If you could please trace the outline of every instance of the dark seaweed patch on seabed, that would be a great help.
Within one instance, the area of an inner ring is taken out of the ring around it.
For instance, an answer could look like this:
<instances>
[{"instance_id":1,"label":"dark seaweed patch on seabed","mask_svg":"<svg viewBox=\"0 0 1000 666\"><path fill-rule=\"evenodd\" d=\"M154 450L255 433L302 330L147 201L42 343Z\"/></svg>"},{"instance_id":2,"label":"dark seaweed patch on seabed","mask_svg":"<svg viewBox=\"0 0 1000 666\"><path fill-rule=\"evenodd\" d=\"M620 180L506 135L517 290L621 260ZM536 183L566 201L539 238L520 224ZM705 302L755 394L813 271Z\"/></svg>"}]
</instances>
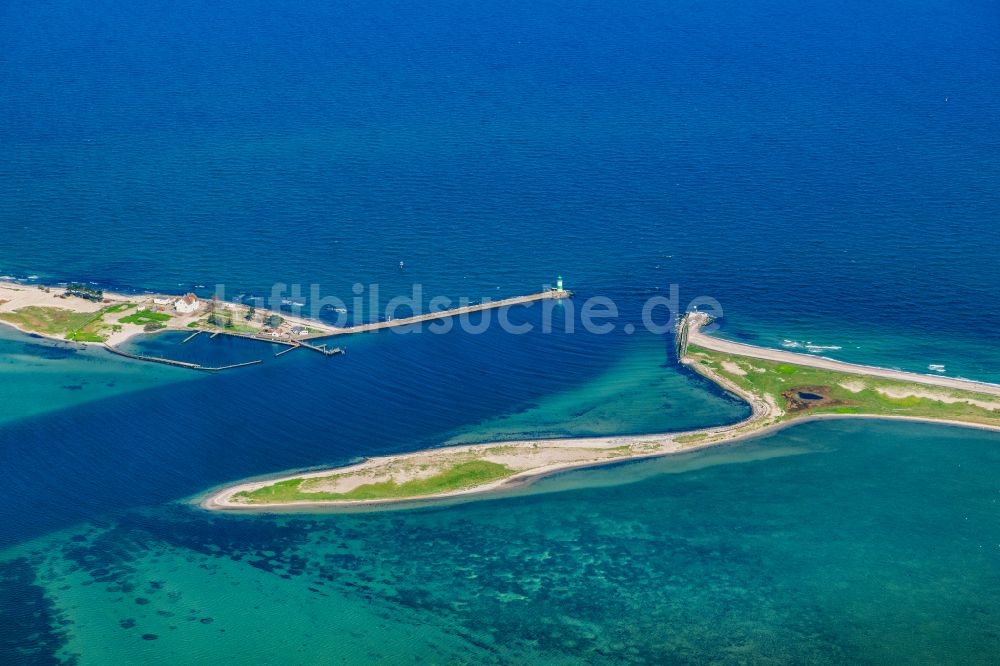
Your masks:
<instances>
[{"instance_id":1,"label":"dark seaweed patch on seabed","mask_svg":"<svg viewBox=\"0 0 1000 666\"><path fill-rule=\"evenodd\" d=\"M77 349L71 346L63 344L55 344L47 341L44 343L27 343L22 346L21 353L29 354L32 356L48 360L60 360L72 357L78 353ZM42 338L32 333L32 337Z\"/></svg>"},{"instance_id":2,"label":"dark seaweed patch on seabed","mask_svg":"<svg viewBox=\"0 0 1000 666\"><path fill-rule=\"evenodd\" d=\"M77 663L75 658L61 659L57 655L67 642L63 626L69 622L45 594L44 588L35 583L36 574L34 568L25 557L0 563L0 664L15 664L28 666Z\"/></svg>"},{"instance_id":3,"label":"dark seaweed patch on seabed","mask_svg":"<svg viewBox=\"0 0 1000 666\"><path fill-rule=\"evenodd\" d=\"M711 539L709 544L673 537L666 522L610 535L604 525L583 512L532 522L529 511L522 522L494 524L490 521L449 520L425 522L413 516L355 516L324 520L270 518L208 518L178 509L144 516L130 528L120 524L117 530L144 532L177 548L242 562L312 594L340 594L363 599L396 620L428 614L442 621L454 633L499 659L498 645L516 653L542 651L582 660L610 659L619 663L648 663L668 657L677 663L693 663L717 648L725 633L747 629L718 617L703 619L700 643L674 639L664 628L695 615L703 596L722 595L727 612L739 617L755 612L781 616L780 609L761 603L755 590L772 586L774 581L733 576L713 564L749 556ZM836 663L837 647L830 641L816 641L814 661ZM801 617L789 631L815 633L816 617ZM752 639L747 635L729 636L735 646Z\"/></svg>"}]
</instances>

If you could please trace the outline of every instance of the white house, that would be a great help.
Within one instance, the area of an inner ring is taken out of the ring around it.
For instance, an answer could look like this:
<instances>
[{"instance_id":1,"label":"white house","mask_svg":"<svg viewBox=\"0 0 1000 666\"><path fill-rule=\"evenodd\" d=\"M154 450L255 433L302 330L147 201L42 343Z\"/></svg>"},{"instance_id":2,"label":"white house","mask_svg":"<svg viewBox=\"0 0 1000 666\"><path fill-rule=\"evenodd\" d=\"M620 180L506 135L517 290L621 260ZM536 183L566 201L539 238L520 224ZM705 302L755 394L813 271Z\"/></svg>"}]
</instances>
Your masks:
<instances>
[{"instance_id":1,"label":"white house","mask_svg":"<svg viewBox=\"0 0 1000 666\"><path fill-rule=\"evenodd\" d=\"M198 309L199 303L198 298L193 293L189 293L174 302L174 309L178 312L184 314L189 314L194 312Z\"/></svg>"},{"instance_id":2,"label":"white house","mask_svg":"<svg viewBox=\"0 0 1000 666\"><path fill-rule=\"evenodd\" d=\"M168 305L172 303L173 299L166 297L161 298L157 297L153 297L153 303L157 305Z\"/></svg>"}]
</instances>

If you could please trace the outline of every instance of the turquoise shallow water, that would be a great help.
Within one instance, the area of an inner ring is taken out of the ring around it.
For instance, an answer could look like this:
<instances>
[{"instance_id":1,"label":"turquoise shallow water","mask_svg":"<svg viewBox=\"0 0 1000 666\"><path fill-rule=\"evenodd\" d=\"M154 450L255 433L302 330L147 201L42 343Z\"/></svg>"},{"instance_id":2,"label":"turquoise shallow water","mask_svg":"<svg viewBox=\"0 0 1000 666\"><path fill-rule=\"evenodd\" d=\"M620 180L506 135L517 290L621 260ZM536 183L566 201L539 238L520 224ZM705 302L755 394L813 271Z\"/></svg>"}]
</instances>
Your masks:
<instances>
[{"instance_id":1,"label":"turquoise shallow water","mask_svg":"<svg viewBox=\"0 0 1000 666\"><path fill-rule=\"evenodd\" d=\"M69 530L9 552L0 571L5 599L32 600L9 613L0 634L5 643L22 633L35 632L37 648L86 663L189 663L232 660L247 663L663 663L992 663L1000 647L1000 511L1000 486L993 471L1000 462L998 435L969 430L894 423L826 422L807 424L733 447L597 470L571 472L539 483L515 496L428 510L347 515L268 517L216 516L179 504L134 512Z\"/></svg>"},{"instance_id":2,"label":"turquoise shallow water","mask_svg":"<svg viewBox=\"0 0 1000 666\"><path fill-rule=\"evenodd\" d=\"M195 379L192 375L169 367L132 363L95 348L87 349L75 344L28 336L4 326L0 330L0 428L6 423L138 391L166 386L178 382Z\"/></svg>"}]
</instances>

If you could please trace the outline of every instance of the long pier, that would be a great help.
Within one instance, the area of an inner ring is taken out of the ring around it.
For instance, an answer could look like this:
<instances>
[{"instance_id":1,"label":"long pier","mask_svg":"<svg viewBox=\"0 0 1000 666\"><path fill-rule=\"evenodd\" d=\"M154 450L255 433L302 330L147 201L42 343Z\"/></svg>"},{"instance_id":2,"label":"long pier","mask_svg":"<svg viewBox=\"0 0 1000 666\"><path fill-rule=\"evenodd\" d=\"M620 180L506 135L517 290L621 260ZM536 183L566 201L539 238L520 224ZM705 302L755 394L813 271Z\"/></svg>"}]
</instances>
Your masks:
<instances>
[{"instance_id":1,"label":"long pier","mask_svg":"<svg viewBox=\"0 0 1000 666\"><path fill-rule=\"evenodd\" d=\"M298 339L299 341L368 332L392 328L401 327L478 312L551 299L555 300L572 297L572 291L554 289L533 294L487 302L390 320L357 325L338 329L334 331L309 335Z\"/></svg>"},{"instance_id":2,"label":"long pier","mask_svg":"<svg viewBox=\"0 0 1000 666\"><path fill-rule=\"evenodd\" d=\"M113 353L131 359L151 362L202 371L215 372L263 363L261 360L257 360L218 367L208 367L193 363L158 357L138 355L130 353L110 345L105 344L104 348Z\"/></svg>"}]
</instances>

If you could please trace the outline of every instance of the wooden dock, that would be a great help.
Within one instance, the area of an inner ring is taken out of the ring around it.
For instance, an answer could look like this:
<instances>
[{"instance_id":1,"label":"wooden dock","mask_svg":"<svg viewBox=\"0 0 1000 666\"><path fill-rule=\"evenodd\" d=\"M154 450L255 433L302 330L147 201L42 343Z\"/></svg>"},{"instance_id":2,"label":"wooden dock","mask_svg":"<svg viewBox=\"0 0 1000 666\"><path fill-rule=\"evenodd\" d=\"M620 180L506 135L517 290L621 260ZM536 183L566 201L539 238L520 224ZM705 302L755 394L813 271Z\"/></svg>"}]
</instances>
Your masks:
<instances>
[{"instance_id":1,"label":"wooden dock","mask_svg":"<svg viewBox=\"0 0 1000 666\"><path fill-rule=\"evenodd\" d=\"M232 337L236 337L292 347L297 345L297 341L270 337L249 333L242 333L233 331L217 330L209 338L213 338L218 335L222 335Z\"/></svg>"},{"instance_id":2,"label":"wooden dock","mask_svg":"<svg viewBox=\"0 0 1000 666\"><path fill-rule=\"evenodd\" d=\"M297 339L281 339L251 334L226 331L216 331L212 337L216 335L223 335L255 340L263 342L287 346L289 348L277 353L275 357L279 356L300 347L321 353L327 356L346 353L342 349L338 348L332 349L325 349L325 345L313 345L305 342L305 338Z\"/></svg>"},{"instance_id":3,"label":"wooden dock","mask_svg":"<svg viewBox=\"0 0 1000 666\"><path fill-rule=\"evenodd\" d=\"M279 352L274 355L275 358L279 357L301 347L301 345L297 344L289 347Z\"/></svg>"},{"instance_id":4,"label":"wooden dock","mask_svg":"<svg viewBox=\"0 0 1000 666\"><path fill-rule=\"evenodd\" d=\"M328 349L324 343L324 345L316 346L302 340L299 340L299 346L319 352L327 356L347 353L343 349L339 348Z\"/></svg>"},{"instance_id":5,"label":"wooden dock","mask_svg":"<svg viewBox=\"0 0 1000 666\"><path fill-rule=\"evenodd\" d=\"M539 293L460 307L398 319L357 325L338 329L332 332L313 334L297 339L300 341L361 333L406 326L458 316L472 313L524 304L528 304L538 301L551 299L556 300L572 297L572 292L565 290L548 290Z\"/></svg>"}]
</instances>

